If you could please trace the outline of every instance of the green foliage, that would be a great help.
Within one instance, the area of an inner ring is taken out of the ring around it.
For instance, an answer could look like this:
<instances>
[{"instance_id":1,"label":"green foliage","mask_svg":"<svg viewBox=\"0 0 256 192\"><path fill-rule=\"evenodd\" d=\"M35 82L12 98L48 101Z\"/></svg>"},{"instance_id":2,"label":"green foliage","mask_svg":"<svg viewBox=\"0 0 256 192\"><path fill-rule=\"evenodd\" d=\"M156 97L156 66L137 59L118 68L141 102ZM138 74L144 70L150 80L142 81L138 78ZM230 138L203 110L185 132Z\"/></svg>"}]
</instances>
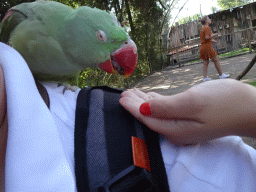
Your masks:
<instances>
[{"instance_id":1,"label":"green foliage","mask_svg":"<svg viewBox=\"0 0 256 192\"><path fill-rule=\"evenodd\" d=\"M160 68L159 63L161 66L161 60L158 53L159 49L159 43L161 31L160 32L161 26L161 20L164 14L161 8L157 6L156 2L152 0L150 1L145 1L135 0L131 5L134 13L133 17L134 21L134 26L136 33L131 35L135 42L138 48L139 59L141 59L144 64L147 60L150 68L151 68L151 72Z\"/></svg>"},{"instance_id":2,"label":"green foliage","mask_svg":"<svg viewBox=\"0 0 256 192\"><path fill-rule=\"evenodd\" d=\"M212 13L216 13L218 11L217 8L217 7L212 6L211 9Z\"/></svg>"},{"instance_id":3,"label":"green foliage","mask_svg":"<svg viewBox=\"0 0 256 192\"><path fill-rule=\"evenodd\" d=\"M87 87L96 86L107 85L113 87L125 87L125 85L123 77L117 74L116 75L108 74L100 69L98 68L92 69L94 68L87 68L87 69L81 72L80 75L78 82L79 87L89 86Z\"/></svg>"},{"instance_id":4,"label":"green foliage","mask_svg":"<svg viewBox=\"0 0 256 192\"><path fill-rule=\"evenodd\" d=\"M250 0L217 0L217 3L219 7L221 7L222 10L228 9L234 7L242 5L250 2Z\"/></svg>"},{"instance_id":5,"label":"green foliage","mask_svg":"<svg viewBox=\"0 0 256 192\"><path fill-rule=\"evenodd\" d=\"M249 48L246 47L235 51L224 53L217 56L220 58L222 58L234 56L244 53L248 53L249 52ZM192 61L187 64L189 64L198 63L196 62L201 62L202 60L200 59L198 60Z\"/></svg>"},{"instance_id":6,"label":"green foliage","mask_svg":"<svg viewBox=\"0 0 256 192\"><path fill-rule=\"evenodd\" d=\"M256 81L252 82L249 82L249 84L256 87Z\"/></svg>"},{"instance_id":7,"label":"green foliage","mask_svg":"<svg viewBox=\"0 0 256 192\"><path fill-rule=\"evenodd\" d=\"M220 58L228 57L236 55L243 53L249 52L249 48L244 48L234 51L222 54L219 55L219 59Z\"/></svg>"},{"instance_id":8,"label":"green foliage","mask_svg":"<svg viewBox=\"0 0 256 192\"><path fill-rule=\"evenodd\" d=\"M199 20L200 18L200 14L199 13L192 16L182 17L180 17L180 18L178 22L180 23L178 24L183 24L188 23L192 21Z\"/></svg>"},{"instance_id":9,"label":"green foliage","mask_svg":"<svg viewBox=\"0 0 256 192\"><path fill-rule=\"evenodd\" d=\"M117 88L128 88L127 84L131 84L134 83L137 79L145 76L149 74L149 70L148 66L144 64L139 61L137 67L134 72L129 78L125 80L122 75L116 74L109 74L105 72L98 68L88 68L80 73L80 76L78 80L78 86L82 88L82 87L86 86L90 87L95 86L99 86L106 85ZM73 85L77 84L74 81Z\"/></svg>"},{"instance_id":10,"label":"green foliage","mask_svg":"<svg viewBox=\"0 0 256 192\"><path fill-rule=\"evenodd\" d=\"M80 6L84 6L83 5L82 3L84 3L79 0L78 1L68 0L54 0L52 1L56 1L64 4L69 6L73 8L76 8Z\"/></svg>"}]
</instances>

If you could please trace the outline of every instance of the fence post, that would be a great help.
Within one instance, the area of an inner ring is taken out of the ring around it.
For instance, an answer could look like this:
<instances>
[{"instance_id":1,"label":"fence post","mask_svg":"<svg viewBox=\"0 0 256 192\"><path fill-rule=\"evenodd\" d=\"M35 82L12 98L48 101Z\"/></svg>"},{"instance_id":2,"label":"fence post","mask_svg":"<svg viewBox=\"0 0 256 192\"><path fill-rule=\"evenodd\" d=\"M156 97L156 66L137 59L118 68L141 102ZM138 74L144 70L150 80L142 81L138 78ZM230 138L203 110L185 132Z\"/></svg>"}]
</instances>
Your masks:
<instances>
[{"instance_id":1,"label":"fence post","mask_svg":"<svg viewBox=\"0 0 256 192\"><path fill-rule=\"evenodd\" d=\"M171 56L167 56L167 64L169 67L170 63Z\"/></svg>"},{"instance_id":2,"label":"fence post","mask_svg":"<svg viewBox=\"0 0 256 192\"><path fill-rule=\"evenodd\" d=\"M177 62L179 65L180 68L180 60L178 51L178 47L176 47L177 60Z\"/></svg>"},{"instance_id":3,"label":"fence post","mask_svg":"<svg viewBox=\"0 0 256 192\"><path fill-rule=\"evenodd\" d=\"M252 53L252 49L251 40L251 31L249 28L247 32L248 32L248 40L249 48L249 52Z\"/></svg>"}]
</instances>

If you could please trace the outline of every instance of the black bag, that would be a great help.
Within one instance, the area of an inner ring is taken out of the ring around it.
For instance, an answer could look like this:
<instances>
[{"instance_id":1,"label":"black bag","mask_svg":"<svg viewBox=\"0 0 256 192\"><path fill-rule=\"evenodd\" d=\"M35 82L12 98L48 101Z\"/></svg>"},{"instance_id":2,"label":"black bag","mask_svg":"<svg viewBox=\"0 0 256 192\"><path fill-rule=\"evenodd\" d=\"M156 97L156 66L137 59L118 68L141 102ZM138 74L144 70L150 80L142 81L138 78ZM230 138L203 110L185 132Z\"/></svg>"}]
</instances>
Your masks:
<instances>
[{"instance_id":1,"label":"black bag","mask_svg":"<svg viewBox=\"0 0 256 192\"><path fill-rule=\"evenodd\" d=\"M168 192L169 188L166 173L160 148L158 134L148 128L137 120L119 104L120 94L124 91L104 86L90 88L84 88L78 93L75 122L75 134L74 138L75 146L74 158L75 162L75 170L77 189L78 192L126 192L130 191L149 192ZM49 107L49 98L45 88L37 85L41 89L40 93Z\"/></svg>"}]
</instances>

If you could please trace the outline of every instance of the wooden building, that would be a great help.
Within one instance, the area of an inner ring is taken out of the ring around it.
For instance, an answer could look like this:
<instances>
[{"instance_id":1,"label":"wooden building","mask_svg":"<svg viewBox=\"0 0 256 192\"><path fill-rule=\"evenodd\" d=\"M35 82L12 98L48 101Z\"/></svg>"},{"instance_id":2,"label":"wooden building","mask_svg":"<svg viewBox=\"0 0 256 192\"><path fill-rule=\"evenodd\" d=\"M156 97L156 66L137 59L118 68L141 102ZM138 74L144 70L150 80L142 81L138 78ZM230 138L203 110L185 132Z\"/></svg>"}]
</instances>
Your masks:
<instances>
[{"instance_id":1,"label":"wooden building","mask_svg":"<svg viewBox=\"0 0 256 192\"><path fill-rule=\"evenodd\" d=\"M251 29L248 35L248 30L243 30L249 28L256 27L256 2L251 3L229 9L212 14L208 15L212 22L210 26L212 30L212 33L218 33L220 37L218 37L217 42L216 50L220 53L227 52L239 49L246 45L246 42L248 42L248 38L255 42L256 38L256 29ZM199 57L200 40L199 36L202 26L200 20L196 20L185 24L180 25L176 25L171 28L169 32L167 43L165 48L170 50L167 56L171 56L173 59L177 60L174 55L178 53L181 61L183 57L189 57L194 59L198 59ZM195 47L195 49L191 49L191 47Z\"/></svg>"},{"instance_id":2,"label":"wooden building","mask_svg":"<svg viewBox=\"0 0 256 192\"><path fill-rule=\"evenodd\" d=\"M179 26L176 22L176 26L171 27L169 34L168 42L167 45L169 49L172 48L184 45L186 45L186 40L195 39L193 38L199 37L200 31L202 28L201 22L200 24L198 20L184 24L180 25Z\"/></svg>"}]
</instances>

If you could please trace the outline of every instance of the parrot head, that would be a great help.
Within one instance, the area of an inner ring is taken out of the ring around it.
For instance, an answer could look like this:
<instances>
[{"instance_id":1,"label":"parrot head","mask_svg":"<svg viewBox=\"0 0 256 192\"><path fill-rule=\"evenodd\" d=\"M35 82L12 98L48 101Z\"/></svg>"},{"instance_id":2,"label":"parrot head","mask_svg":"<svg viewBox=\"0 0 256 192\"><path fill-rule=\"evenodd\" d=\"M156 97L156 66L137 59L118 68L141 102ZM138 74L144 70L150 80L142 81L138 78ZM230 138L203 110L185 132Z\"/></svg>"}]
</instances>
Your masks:
<instances>
[{"instance_id":1,"label":"parrot head","mask_svg":"<svg viewBox=\"0 0 256 192\"><path fill-rule=\"evenodd\" d=\"M0 41L9 44L21 54L26 61L32 73L37 80L46 81L64 81L75 76L88 67L98 67L109 73L118 73L126 77L130 76L135 69L137 62L137 49L135 44L129 37L118 23L115 16L99 9L82 6L75 10L63 4L53 1L36 1L31 3L23 3L14 7L9 10L0 25Z\"/></svg>"},{"instance_id":2,"label":"parrot head","mask_svg":"<svg viewBox=\"0 0 256 192\"><path fill-rule=\"evenodd\" d=\"M60 34L65 42L63 42L63 47L67 46L71 50L72 55L76 55L77 58L83 58L83 60L90 60L91 65L98 65L100 68L109 73L113 73L117 72L125 77L130 76L134 70L136 66L137 60L137 49L135 44L129 37L125 32L123 28L117 23L116 17L104 11L94 8L83 6L77 9L71 14L67 18L67 20L64 27L65 31L61 31Z\"/></svg>"}]
</instances>

